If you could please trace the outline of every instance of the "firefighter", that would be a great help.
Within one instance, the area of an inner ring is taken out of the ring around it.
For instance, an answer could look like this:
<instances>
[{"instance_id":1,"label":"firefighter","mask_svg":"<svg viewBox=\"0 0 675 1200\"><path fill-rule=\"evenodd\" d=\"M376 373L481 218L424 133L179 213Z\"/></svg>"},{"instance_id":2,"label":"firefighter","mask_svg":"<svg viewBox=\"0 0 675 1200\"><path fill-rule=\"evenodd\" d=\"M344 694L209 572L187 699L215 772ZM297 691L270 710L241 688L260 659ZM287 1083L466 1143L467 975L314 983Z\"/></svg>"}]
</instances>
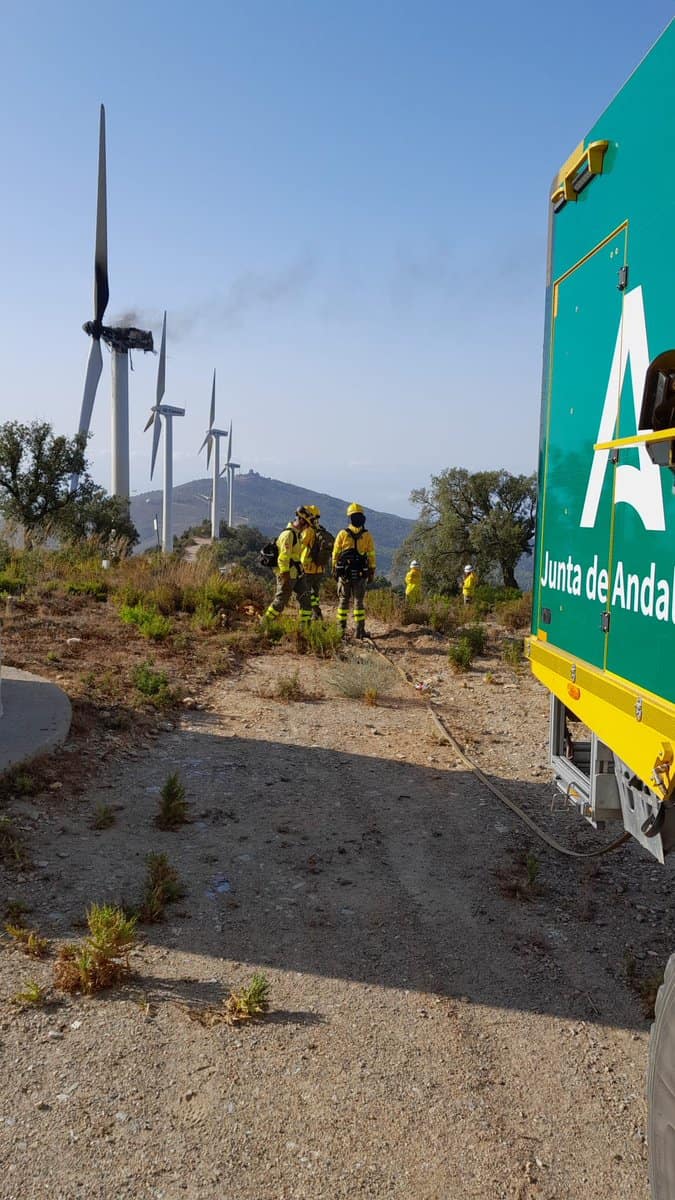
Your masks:
<instances>
[{"instance_id":1,"label":"firefighter","mask_svg":"<svg viewBox=\"0 0 675 1200\"><path fill-rule=\"evenodd\" d=\"M410 567L405 577L405 598L407 603L412 604L420 603L421 597L421 569L418 560L413 559L410 563Z\"/></svg>"},{"instance_id":2,"label":"firefighter","mask_svg":"<svg viewBox=\"0 0 675 1200\"><path fill-rule=\"evenodd\" d=\"M462 583L462 589L463 603L466 605L472 601L474 592L477 582L477 573L471 564L467 564L464 568L464 575Z\"/></svg>"},{"instance_id":3,"label":"firefighter","mask_svg":"<svg viewBox=\"0 0 675 1200\"><path fill-rule=\"evenodd\" d=\"M295 517L279 535L276 540L277 552L277 562L273 569L277 578L275 595L264 615L264 619L278 619L294 591L299 604L301 625L309 624L312 614L308 579L301 566L303 532L311 525L311 515L306 507L302 506L296 510Z\"/></svg>"},{"instance_id":4,"label":"firefighter","mask_svg":"<svg viewBox=\"0 0 675 1200\"><path fill-rule=\"evenodd\" d=\"M337 581L338 599L337 620L342 633L346 631L350 600L352 604L356 638L362 639L365 635L365 596L366 584L374 578L376 563L375 545L371 534L365 527L365 515L361 505L352 502L346 510L350 520L349 525L338 533L333 548L332 562Z\"/></svg>"},{"instance_id":5,"label":"firefighter","mask_svg":"<svg viewBox=\"0 0 675 1200\"><path fill-rule=\"evenodd\" d=\"M301 560L304 573L307 577L310 595L312 619L317 620L322 618L319 593L326 566L330 563L333 542L333 538L320 524L320 511L317 505L306 505L306 510L311 516L311 522L303 532Z\"/></svg>"}]
</instances>

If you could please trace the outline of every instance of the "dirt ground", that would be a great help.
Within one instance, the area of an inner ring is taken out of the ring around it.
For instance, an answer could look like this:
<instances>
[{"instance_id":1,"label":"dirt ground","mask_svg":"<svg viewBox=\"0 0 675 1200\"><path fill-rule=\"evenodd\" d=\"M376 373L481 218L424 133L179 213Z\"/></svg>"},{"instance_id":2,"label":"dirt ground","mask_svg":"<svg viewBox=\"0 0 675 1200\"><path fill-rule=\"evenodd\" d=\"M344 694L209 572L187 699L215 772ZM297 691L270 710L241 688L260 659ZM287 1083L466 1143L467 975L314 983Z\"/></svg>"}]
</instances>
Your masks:
<instances>
[{"instance_id":1,"label":"dirt ground","mask_svg":"<svg viewBox=\"0 0 675 1200\"><path fill-rule=\"evenodd\" d=\"M644 1095L648 1027L636 986L662 968L675 940L668 906L672 875L632 844L590 865L555 856L457 762L427 716L425 697L432 697L452 730L485 772L567 845L590 850L614 831L594 832L557 800L546 768L547 700L530 676L487 655L465 677L451 674L444 640L421 629L374 628L379 645L425 688L417 692L391 670L375 707L335 692L336 663L274 651L201 689L197 707L141 732L130 749L117 743L88 787L76 795L68 783L7 805L27 841L30 867L0 866L3 896L30 905L27 921L55 944L82 936L83 913L92 901L135 902L140 894L148 851L166 852L187 890L162 924L141 926L130 984L92 998L55 995L47 1008L19 1007L11 999L29 979L50 985L54 957L33 963L7 941L0 956L0 1166L0 1196L9 1200L322 1200L358 1197L425 1200L644 1200L647 1196ZM270 981L270 1013L258 1023L207 1027L188 1017L246 984L257 969ZM187 788L191 821L172 833L154 825L159 790L170 771L178 771ZM279 683L297 671L304 698L286 702L274 698ZM115 824L97 832L91 821L101 802L115 810Z\"/></svg>"}]
</instances>

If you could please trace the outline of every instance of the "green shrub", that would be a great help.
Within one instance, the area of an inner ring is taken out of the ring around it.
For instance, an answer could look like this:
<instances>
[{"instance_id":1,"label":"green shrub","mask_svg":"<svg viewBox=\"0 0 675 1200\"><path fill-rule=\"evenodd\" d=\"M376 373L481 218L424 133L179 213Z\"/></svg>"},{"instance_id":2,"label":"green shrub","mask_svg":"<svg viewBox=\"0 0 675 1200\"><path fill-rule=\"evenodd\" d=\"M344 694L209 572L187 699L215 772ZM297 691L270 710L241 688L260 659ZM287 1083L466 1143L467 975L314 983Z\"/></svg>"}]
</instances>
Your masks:
<instances>
[{"instance_id":1,"label":"green shrub","mask_svg":"<svg viewBox=\"0 0 675 1200\"><path fill-rule=\"evenodd\" d=\"M276 683L275 694L278 699L288 702L293 701L298 701L303 699L303 692L299 677L298 670L287 676L280 676Z\"/></svg>"},{"instance_id":2,"label":"green shrub","mask_svg":"<svg viewBox=\"0 0 675 1200\"><path fill-rule=\"evenodd\" d=\"M396 681L393 667L383 659L371 653L360 657L354 657L334 665L328 683L341 695L351 698L367 700L371 705L378 697L389 693Z\"/></svg>"},{"instance_id":3,"label":"green shrub","mask_svg":"<svg viewBox=\"0 0 675 1200\"><path fill-rule=\"evenodd\" d=\"M173 702L174 697L169 687L168 678L165 672L154 669L152 663L144 662L135 668L133 675L133 682L137 691L152 702L157 707L163 707Z\"/></svg>"},{"instance_id":4,"label":"green shrub","mask_svg":"<svg viewBox=\"0 0 675 1200\"><path fill-rule=\"evenodd\" d=\"M448 656L450 664L454 671L458 673L462 673L468 671L471 666L474 655L471 643L468 638L461 636L457 642L451 644L448 651Z\"/></svg>"},{"instance_id":5,"label":"green shrub","mask_svg":"<svg viewBox=\"0 0 675 1200\"><path fill-rule=\"evenodd\" d=\"M5 593L11 595L15 595L24 591L26 586L26 579L17 578L13 573L3 570L0 574L0 593Z\"/></svg>"},{"instance_id":6,"label":"green shrub","mask_svg":"<svg viewBox=\"0 0 675 1200\"><path fill-rule=\"evenodd\" d=\"M473 657L479 656L484 653L487 642L487 631L484 625L474 623L461 629L461 637L467 641L471 647Z\"/></svg>"},{"instance_id":7,"label":"green shrub","mask_svg":"<svg viewBox=\"0 0 675 1200\"><path fill-rule=\"evenodd\" d=\"M146 860L147 870L138 918L143 923L155 923L163 919L165 906L169 903L174 903L186 894L176 869L169 864L166 854L160 853L149 853Z\"/></svg>"},{"instance_id":8,"label":"green shrub","mask_svg":"<svg viewBox=\"0 0 675 1200\"><path fill-rule=\"evenodd\" d=\"M524 659L523 650L523 641L519 638L504 638L502 645L502 660L512 667L517 668L522 665Z\"/></svg>"},{"instance_id":9,"label":"green shrub","mask_svg":"<svg viewBox=\"0 0 675 1200\"><path fill-rule=\"evenodd\" d=\"M169 774L161 790L158 805L158 811L155 822L160 829L167 830L174 830L187 821L187 803L185 797L185 788L176 772Z\"/></svg>"},{"instance_id":10,"label":"green shrub","mask_svg":"<svg viewBox=\"0 0 675 1200\"><path fill-rule=\"evenodd\" d=\"M331 658L337 653L342 644L342 635L341 631L336 623L319 620L303 626L298 626L294 632L297 649L302 653L309 653L321 658Z\"/></svg>"},{"instance_id":11,"label":"green shrub","mask_svg":"<svg viewBox=\"0 0 675 1200\"><path fill-rule=\"evenodd\" d=\"M243 597L242 587L237 583L215 576L208 580L203 589L203 601L209 605L214 613L229 612L233 611L242 603Z\"/></svg>"},{"instance_id":12,"label":"green shrub","mask_svg":"<svg viewBox=\"0 0 675 1200\"><path fill-rule=\"evenodd\" d=\"M66 589L68 594L86 595L90 596L99 601L106 601L108 594L108 588L107 583L103 580L89 579L91 580L74 580L69 582Z\"/></svg>"},{"instance_id":13,"label":"green shrub","mask_svg":"<svg viewBox=\"0 0 675 1200\"><path fill-rule=\"evenodd\" d=\"M143 636L156 641L163 640L171 634L173 627L170 620L153 609L143 604L132 605L120 605L119 613L121 620L126 624L134 625Z\"/></svg>"}]
</instances>

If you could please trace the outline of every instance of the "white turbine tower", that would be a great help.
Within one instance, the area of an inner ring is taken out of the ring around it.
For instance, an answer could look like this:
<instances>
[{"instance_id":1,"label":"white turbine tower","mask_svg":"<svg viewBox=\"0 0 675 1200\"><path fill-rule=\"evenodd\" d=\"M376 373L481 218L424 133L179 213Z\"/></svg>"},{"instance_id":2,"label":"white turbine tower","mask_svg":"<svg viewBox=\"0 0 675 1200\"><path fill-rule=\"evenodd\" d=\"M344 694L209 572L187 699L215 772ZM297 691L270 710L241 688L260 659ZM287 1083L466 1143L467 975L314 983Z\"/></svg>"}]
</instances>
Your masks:
<instances>
[{"instance_id":1,"label":"white turbine tower","mask_svg":"<svg viewBox=\"0 0 675 1200\"><path fill-rule=\"evenodd\" d=\"M78 432L86 436L89 432L95 397L103 366L101 348L101 339L110 347L112 354L111 467L111 494L129 499L130 493L129 468L129 433L128 382L129 350L153 351L152 333L134 328L106 327L102 323L109 299L107 232L107 201L105 111L101 104L100 114L97 203L94 267L94 320L85 323L83 329L91 337L92 341L87 367ZM74 488L78 482L75 477L72 482Z\"/></svg>"},{"instance_id":2,"label":"white turbine tower","mask_svg":"<svg viewBox=\"0 0 675 1200\"><path fill-rule=\"evenodd\" d=\"M232 420L229 429L227 456L225 465L220 475L227 473L228 479L228 527L232 529L234 510L233 502L234 480L235 471L240 468L240 464L231 460L232 444Z\"/></svg>"},{"instance_id":3,"label":"white turbine tower","mask_svg":"<svg viewBox=\"0 0 675 1200\"><path fill-rule=\"evenodd\" d=\"M163 320L155 405L151 409L151 415L145 427L145 432L153 425L153 436L150 478L153 476L162 426L162 416L164 420L164 468L162 518L162 553L167 554L173 552L172 495L173 488L172 467L173 444L172 433L172 421L174 417L185 415L185 409L162 404L165 387L166 331L166 311Z\"/></svg>"},{"instance_id":4,"label":"white turbine tower","mask_svg":"<svg viewBox=\"0 0 675 1200\"><path fill-rule=\"evenodd\" d=\"M219 513L220 437L228 437L228 432L214 427L215 415L215 396L216 372L214 368L208 431L200 448L199 453L206 447L207 451L207 470L213 450L213 457L212 492L211 499L211 534L212 540L219 540Z\"/></svg>"}]
</instances>

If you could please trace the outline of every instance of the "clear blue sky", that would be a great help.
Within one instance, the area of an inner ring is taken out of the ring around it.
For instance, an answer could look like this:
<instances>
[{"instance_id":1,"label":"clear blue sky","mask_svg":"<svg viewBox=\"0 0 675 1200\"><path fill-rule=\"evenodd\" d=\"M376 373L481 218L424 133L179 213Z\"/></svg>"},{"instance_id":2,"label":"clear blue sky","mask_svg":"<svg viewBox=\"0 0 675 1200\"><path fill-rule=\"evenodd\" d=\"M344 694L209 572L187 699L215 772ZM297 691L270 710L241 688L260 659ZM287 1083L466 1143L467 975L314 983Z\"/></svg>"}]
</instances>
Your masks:
<instances>
[{"instance_id":1,"label":"clear blue sky","mask_svg":"<svg viewBox=\"0 0 675 1200\"><path fill-rule=\"evenodd\" d=\"M487 3L277 0L215 3L27 3L6 7L0 46L0 132L4 185L0 193L0 307L3 372L0 419L47 417L60 432L76 430L89 345L80 324L90 318L99 102L107 108L110 301L106 320L133 309L149 317L157 338L161 309L168 308L167 402L186 406L188 415L176 426L176 483L207 473L196 453L207 423L211 372L218 371L218 423L234 420L234 453L242 467L408 515L408 492L448 465L530 471L536 463L548 188L551 177L669 21L673 8L661 0L566 0L565 5ZM132 488L149 488L150 435L141 433L154 392L156 358L136 356L131 384ZM95 477L109 487L109 358L105 351L89 452ZM491 380L479 403L475 381L485 370Z\"/></svg>"}]
</instances>

